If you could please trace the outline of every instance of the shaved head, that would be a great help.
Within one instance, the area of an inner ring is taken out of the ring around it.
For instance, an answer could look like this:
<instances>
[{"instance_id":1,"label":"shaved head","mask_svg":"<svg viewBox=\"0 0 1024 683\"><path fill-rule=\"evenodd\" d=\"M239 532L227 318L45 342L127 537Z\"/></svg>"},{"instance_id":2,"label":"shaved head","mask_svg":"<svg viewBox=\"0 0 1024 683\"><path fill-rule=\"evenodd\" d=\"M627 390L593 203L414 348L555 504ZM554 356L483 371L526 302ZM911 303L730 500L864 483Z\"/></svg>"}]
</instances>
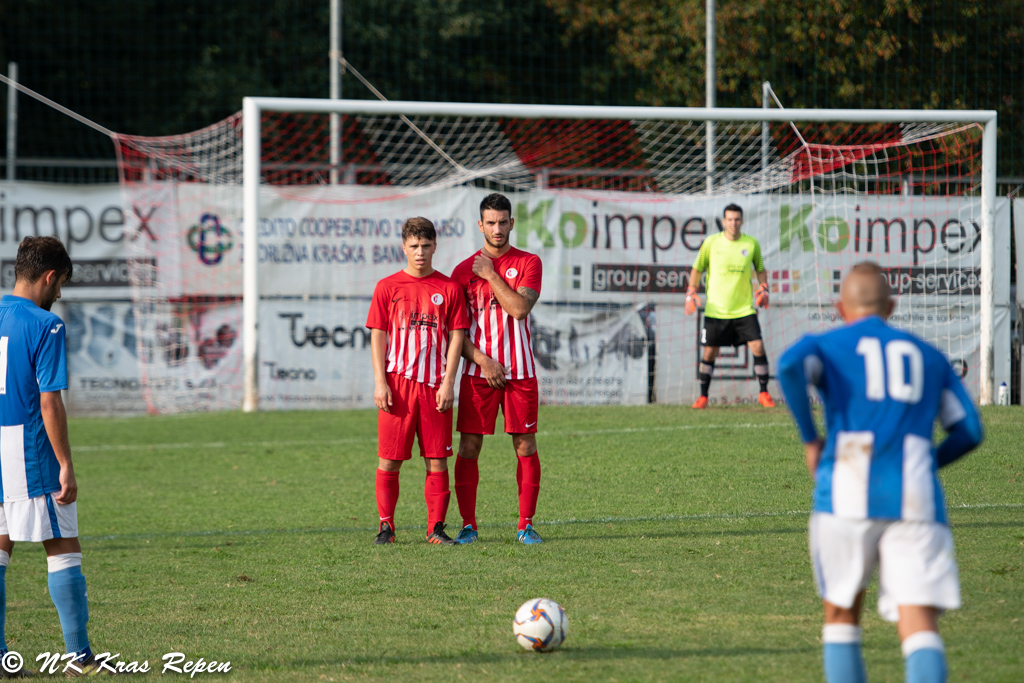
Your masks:
<instances>
[{"instance_id":1,"label":"shaved head","mask_svg":"<svg viewBox=\"0 0 1024 683\"><path fill-rule=\"evenodd\" d=\"M888 281L882 270L876 263L865 261L852 267L843 281L838 307L845 321L850 322L872 315L877 315L887 320L893 309Z\"/></svg>"}]
</instances>

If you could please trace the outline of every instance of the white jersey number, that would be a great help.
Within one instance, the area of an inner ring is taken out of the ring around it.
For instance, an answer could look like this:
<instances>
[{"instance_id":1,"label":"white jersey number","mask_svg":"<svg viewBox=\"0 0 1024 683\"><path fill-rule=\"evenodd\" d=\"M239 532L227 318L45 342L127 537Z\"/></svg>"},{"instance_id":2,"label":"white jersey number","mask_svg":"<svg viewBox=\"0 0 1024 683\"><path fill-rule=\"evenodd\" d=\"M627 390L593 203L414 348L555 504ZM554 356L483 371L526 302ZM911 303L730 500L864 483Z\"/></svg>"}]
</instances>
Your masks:
<instances>
[{"instance_id":1,"label":"white jersey number","mask_svg":"<svg viewBox=\"0 0 1024 683\"><path fill-rule=\"evenodd\" d=\"M884 356L880 339L872 337L864 337L859 340L856 350L857 354L865 358L866 397L870 400L881 401L888 397L896 401L913 404L919 402L923 393L923 357L919 348L910 341L902 340L893 340L885 345Z\"/></svg>"},{"instance_id":2,"label":"white jersey number","mask_svg":"<svg viewBox=\"0 0 1024 683\"><path fill-rule=\"evenodd\" d=\"M7 369L8 365L8 345L9 337L5 336L0 337L0 395L6 394Z\"/></svg>"}]
</instances>

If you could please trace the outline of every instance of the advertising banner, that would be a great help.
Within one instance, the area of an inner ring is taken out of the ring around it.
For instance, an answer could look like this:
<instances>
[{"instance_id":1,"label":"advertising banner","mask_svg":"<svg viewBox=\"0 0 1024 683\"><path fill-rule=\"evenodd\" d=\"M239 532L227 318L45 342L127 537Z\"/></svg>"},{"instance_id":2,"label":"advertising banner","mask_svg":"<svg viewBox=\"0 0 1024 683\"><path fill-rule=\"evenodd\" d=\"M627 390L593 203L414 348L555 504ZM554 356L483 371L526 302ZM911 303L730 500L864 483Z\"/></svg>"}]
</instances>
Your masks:
<instances>
[{"instance_id":1,"label":"advertising banner","mask_svg":"<svg viewBox=\"0 0 1024 683\"><path fill-rule=\"evenodd\" d=\"M139 413L146 411L139 372L138 349L133 305L129 301L109 302L59 301L53 309L65 322L67 333L67 365L69 376L69 390L67 394L67 409L73 415L111 415Z\"/></svg>"},{"instance_id":2,"label":"advertising banner","mask_svg":"<svg viewBox=\"0 0 1024 683\"><path fill-rule=\"evenodd\" d=\"M10 293L14 285L14 267L19 243L26 236L54 235L61 239L75 264L73 279L64 287L64 296L75 299L128 298L129 276L126 243L140 239L125 219L120 188L116 185L74 185L33 182L0 182L0 292ZM142 234L142 240L156 239L154 234Z\"/></svg>"},{"instance_id":3,"label":"advertising banner","mask_svg":"<svg viewBox=\"0 0 1024 683\"><path fill-rule=\"evenodd\" d=\"M365 408L373 406L374 380L370 344L370 331L365 326L370 304L369 298L344 300L306 301L301 299L263 301L260 307L261 329L259 355L260 359L260 406L265 409L326 409Z\"/></svg>"},{"instance_id":4,"label":"advertising banner","mask_svg":"<svg viewBox=\"0 0 1024 683\"><path fill-rule=\"evenodd\" d=\"M733 200L744 208L744 232L758 238L771 285L772 308L759 316L772 357L804 332L826 327L845 269L863 259L877 260L886 271L901 319L896 320L965 364L967 386L976 393L980 271L980 199L910 196L770 195L670 198L611 192L539 190L510 195L516 222L511 244L540 255L544 265L543 291L534 315L534 342L545 403L687 402L694 392L696 347L699 319L679 316L689 271L704 238L720 230L722 207ZM240 305L243 250L240 188L192 183L141 183L125 187L0 182L0 291L11 291L17 243L27 234L56 234L67 244L76 274L64 291L75 414L105 405L113 412L176 405L188 410L237 406L240 400ZM431 191L409 188L350 186L296 187L264 186L255 258L259 260L261 395L266 408L372 406L372 373L361 327L375 283L405 266L399 228L413 214L430 217L440 232L435 267L446 274L484 243L475 223L485 190L470 186ZM995 206L996 383L1009 380L1009 200L997 199ZM136 402L136 391L153 405Z\"/></svg>"},{"instance_id":5,"label":"advertising banner","mask_svg":"<svg viewBox=\"0 0 1024 683\"><path fill-rule=\"evenodd\" d=\"M565 405L609 404L635 405L648 403L650 350L653 345L653 309L646 305L568 307L548 304L537 304L531 315L531 326L541 403Z\"/></svg>"},{"instance_id":6,"label":"advertising banner","mask_svg":"<svg viewBox=\"0 0 1024 683\"><path fill-rule=\"evenodd\" d=\"M240 406L242 394L242 345L240 336L242 307L240 301L212 302L181 301L153 304L145 317L138 322L140 357L140 377L147 410L154 412L189 412L236 409ZM137 313L142 307L136 304Z\"/></svg>"},{"instance_id":7,"label":"advertising banner","mask_svg":"<svg viewBox=\"0 0 1024 683\"><path fill-rule=\"evenodd\" d=\"M703 319L700 313L686 316L683 306L658 305L657 310L657 354L656 391L657 401L665 403L689 403L699 396L698 364L701 356L700 333ZM979 310L957 306L935 307L911 307L898 305L889 323L932 342L949 358L971 394L977 396L980 362ZM774 306L758 314L773 379L782 352L806 333L814 333L840 326L843 322L834 308L811 306ZM712 404L740 404L755 403L759 388L749 350L744 346L739 348L723 347L716 363L710 394ZM1009 355L1010 311L1005 308L996 308L994 322L998 353ZM777 388L773 380L769 390L777 397Z\"/></svg>"}]
</instances>

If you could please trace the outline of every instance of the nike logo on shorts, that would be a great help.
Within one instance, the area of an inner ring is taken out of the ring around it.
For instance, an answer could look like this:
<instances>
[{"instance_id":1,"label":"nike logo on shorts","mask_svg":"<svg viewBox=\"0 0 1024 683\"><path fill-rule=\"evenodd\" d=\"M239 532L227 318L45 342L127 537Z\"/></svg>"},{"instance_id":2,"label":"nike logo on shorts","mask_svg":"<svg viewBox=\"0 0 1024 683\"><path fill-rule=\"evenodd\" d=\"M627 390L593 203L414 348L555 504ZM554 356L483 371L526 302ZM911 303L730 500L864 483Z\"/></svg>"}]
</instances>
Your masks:
<instances>
[{"instance_id":1,"label":"nike logo on shorts","mask_svg":"<svg viewBox=\"0 0 1024 683\"><path fill-rule=\"evenodd\" d=\"M452 450L452 446L450 446L446 447L447 452Z\"/></svg>"},{"instance_id":2,"label":"nike logo on shorts","mask_svg":"<svg viewBox=\"0 0 1024 683\"><path fill-rule=\"evenodd\" d=\"M530 428L535 425L536 425L536 422L532 423L528 423L524 426L527 428Z\"/></svg>"}]
</instances>

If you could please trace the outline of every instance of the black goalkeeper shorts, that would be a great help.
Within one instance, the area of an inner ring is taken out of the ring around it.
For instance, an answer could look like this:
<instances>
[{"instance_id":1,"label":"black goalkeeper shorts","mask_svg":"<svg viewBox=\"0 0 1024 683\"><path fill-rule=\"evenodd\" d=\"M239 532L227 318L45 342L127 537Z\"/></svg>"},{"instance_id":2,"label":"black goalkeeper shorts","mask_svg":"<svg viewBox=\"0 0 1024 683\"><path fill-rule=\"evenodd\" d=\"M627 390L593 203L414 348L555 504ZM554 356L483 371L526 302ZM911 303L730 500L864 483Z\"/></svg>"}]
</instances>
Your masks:
<instances>
[{"instance_id":1,"label":"black goalkeeper shorts","mask_svg":"<svg viewBox=\"0 0 1024 683\"><path fill-rule=\"evenodd\" d=\"M701 344L705 346L717 347L732 346L739 346L762 338L761 332L756 313L735 319L719 319L705 316L703 321L704 325L701 331Z\"/></svg>"}]
</instances>

